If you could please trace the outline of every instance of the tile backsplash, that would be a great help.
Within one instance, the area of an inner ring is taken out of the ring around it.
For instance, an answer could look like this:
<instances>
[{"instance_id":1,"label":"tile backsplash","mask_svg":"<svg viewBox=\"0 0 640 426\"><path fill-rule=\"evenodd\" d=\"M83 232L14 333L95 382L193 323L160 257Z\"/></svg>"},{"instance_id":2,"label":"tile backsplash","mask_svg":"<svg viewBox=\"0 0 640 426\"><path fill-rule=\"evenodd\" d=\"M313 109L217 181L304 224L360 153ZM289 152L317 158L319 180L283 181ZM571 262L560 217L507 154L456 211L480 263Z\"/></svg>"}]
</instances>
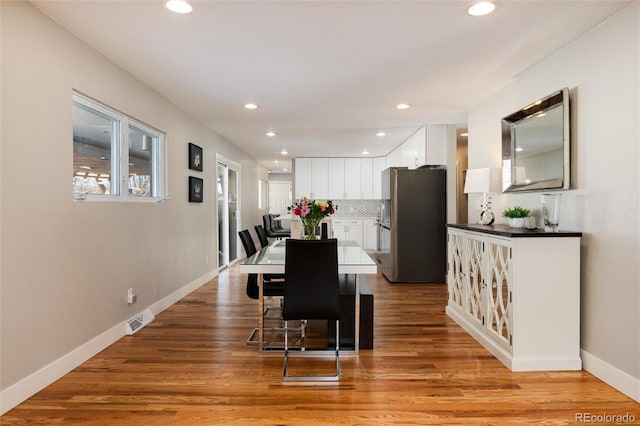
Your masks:
<instances>
[{"instance_id":1,"label":"tile backsplash","mask_svg":"<svg viewBox=\"0 0 640 426\"><path fill-rule=\"evenodd\" d=\"M380 200L336 200L334 198L333 203L338 207L334 217L339 218L360 217L369 218L378 218L381 202Z\"/></svg>"}]
</instances>

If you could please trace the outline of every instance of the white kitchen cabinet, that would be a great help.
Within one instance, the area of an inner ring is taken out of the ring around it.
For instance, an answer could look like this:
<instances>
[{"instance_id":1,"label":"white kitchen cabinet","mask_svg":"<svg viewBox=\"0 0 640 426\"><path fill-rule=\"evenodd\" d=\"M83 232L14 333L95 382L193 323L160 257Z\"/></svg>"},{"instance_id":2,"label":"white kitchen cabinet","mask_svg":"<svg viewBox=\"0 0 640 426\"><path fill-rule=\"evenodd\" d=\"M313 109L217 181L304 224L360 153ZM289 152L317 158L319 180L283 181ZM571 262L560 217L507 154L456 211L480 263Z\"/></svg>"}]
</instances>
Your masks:
<instances>
[{"instance_id":1,"label":"white kitchen cabinet","mask_svg":"<svg viewBox=\"0 0 640 426\"><path fill-rule=\"evenodd\" d=\"M311 158L295 158L295 198L299 199L305 196L310 198L312 191L312 167Z\"/></svg>"},{"instance_id":2,"label":"white kitchen cabinet","mask_svg":"<svg viewBox=\"0 0 640 426\"><path fill-rule=\"evenodd\" d=\"M363 236L362 219L342 218L344 219L333 219L332 224L333 236L339 240L351 240L356 242L363 248Z\"/></svg>"},{"instance_id":3,"label":"white kitchen cabinet","mask_svg":"<svg viewBox=\"0 0 640 426\"><path fill-rule=\"evenodd\" d=\"M578 370L582 368L580 351L580 233L517 230L501 225L486 227L467 225L448 225L448 298L446 313L512 371Z\"/></svg>"},{"instance_id":4,"label":"white kitchen cabinet","mask_svg":"<svg viewBox=\"0 0 640 426\"><path fill-rule=\"evenodd\" d=\"M299 199L303 197L307 197L313 199L328 199L328 158L295 158L295 198Z\"/></svg>"},{"instance_id":5,"label":"white kitchen cabinet","mask_svg":"<svg viewBox=\"0 0 640 426\"><path fill-rule=\"evenodd\" d=\"M448 144L455 144L456 138L456 130L455 125L429 125L420 128L387 156L387 167L407 167L411 169L420 167L424 165L447 165L447 157L446 153Z\"/></svg>"},{"instance_id":6,"label":"white kitchen cabinet","mask_svg":"<svg viewBox=\"0 0 640 426\"><path fill-rule=\"evenodd\" d=\"M316 199L328 199L328 158L311 158L312 170L312 187L311 198Z\"/></svg>"},{"instance_id":7,"label":"white kitchen cabinet","mask_svg":"<svg viewBox=\"0 0 640 426\"><path fill-rule=\"evenodd\" d=\"M328 158L328 199L345 199L345 158Z\"/></svg>"},{"instance_id":8,"label":"white kitchen cabinet","mask_svg":"<svg viewBox=\"0 0 640 426\"><path fill-rule=\"evenodd\" d=\"M373 250L377 249L377 228L375 219L362 219L363 229L363 241L362 248L366 250Z\"/></svg>"},{"instance_id":9,"label":"white kitchen cabinet","mask_svg":"<svg viewBox=\"0 0 640 426\"><path fill-rule=\"evenodd\" d=\"M382 171L386 169L386 157L377 157L373 159L372 182L372 199L381 199L382 197L381 183L382 181L381 177Z\"/></svg>"},{"instance_id":10,"label":"white kitchen cabinet","mask_svg":"<svg viewBox=\"0 0 640 426\"><path fill-rule=\"evenodd\" d=\"M362 199L361 188L361 158L345 158L345 177L344 182L345 194L344 199Z\"/></svg>"},{"instance_id":11,"label":"white kitchen cabinet","mask_svg":"<svg viewBox=\"0 0 640 426\"><path fill-rule=\"evenodd\" d=\"M373 158L361 158L360 161L360 199L373 199Z\"/></svg>"}]
</instances>

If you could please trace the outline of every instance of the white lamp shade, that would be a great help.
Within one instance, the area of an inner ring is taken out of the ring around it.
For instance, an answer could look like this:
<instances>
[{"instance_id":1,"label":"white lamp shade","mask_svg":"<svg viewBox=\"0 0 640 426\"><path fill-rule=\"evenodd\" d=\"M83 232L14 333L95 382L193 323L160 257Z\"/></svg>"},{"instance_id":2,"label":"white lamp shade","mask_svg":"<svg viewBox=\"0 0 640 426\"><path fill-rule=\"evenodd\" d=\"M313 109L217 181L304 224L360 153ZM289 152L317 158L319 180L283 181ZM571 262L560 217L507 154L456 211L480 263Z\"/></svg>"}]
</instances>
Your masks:
<instances>
[{"instance_id":1,"label":"white lamp shade","mask_svg":"<svg viewBox=\"0 0 640 426\"><path fill-rule=\"evenodd\" d=\"M480 193L501 192L501 168L481 168L479 169L471 169L467 170L464 189L464 193Z\"/></svg>"}]
</instances>

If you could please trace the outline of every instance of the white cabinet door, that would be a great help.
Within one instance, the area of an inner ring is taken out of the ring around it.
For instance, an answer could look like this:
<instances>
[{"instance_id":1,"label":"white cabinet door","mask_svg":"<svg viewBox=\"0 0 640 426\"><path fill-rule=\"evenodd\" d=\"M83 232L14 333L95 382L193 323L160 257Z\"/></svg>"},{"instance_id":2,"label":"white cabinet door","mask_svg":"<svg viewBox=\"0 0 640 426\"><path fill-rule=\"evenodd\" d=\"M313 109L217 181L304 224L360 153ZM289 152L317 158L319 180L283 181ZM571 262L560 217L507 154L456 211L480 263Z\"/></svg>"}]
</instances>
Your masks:
<instances>
[{"instance_id":1,"label":"white cabinet door","mask_svg":"<svg viewBox=\"0 0 640 426\"><path fill-rule=\"evenodd\" d=\"M422 164L437 165L446 165L446 157L448 133L453 132L455 136L455 127L450 125L434 125L432 126L428 126L426 130L426 150L425 157Z\"/></svg>"},{"instance_id":2,"label":"white cabinet door","mask_svg":"<svg viewBox=\"0 0 640 426\"><path fill-rule=\"evenodd\" d=\"M361 158L345 158L345 174L344 179L345 195L345 199L358 199L362 198L360 185L361 175L360 177L361 169Z\"/></svg>"},{"instance_id":3,"label":"white cabinet door","mask_svg":"<svg viewBox=\"0 0 640 426\"><path fill-rule=\"evenodd\" d=\"M351 240L357 242L360 247L364 246L363 245L363 234L362 219L348 219L346 227L346 239Z\"/></svg>"},{"instance_id":4,"label":"white cabinet door","mask_svg":"<svg viewBox=\"0 0 640 426\"><path fill-rule=\"evenodd\" d=\"M362 248L366 250L375 250L377 247L377 229L374 219L365 219L362 221L363 225L363 241Z\"/></svg>"},{"instance_id":5,"label":"white cabinet door","mask_svg":"<svg viewBox=\"0 0 640 426\"><path fill-rule=\"evenodd\" d=\"M495 239L486 241L484 250L485 262L485 292L486 298L485 307L487 312L485 318L488 334L508 350L511 351L512 341L512 286L510 254L511 247L509 243Z\"/></svg>"},{"instance_id":6,"label":"white cabinet door","mask_svg":"<svg viewBox=\"0 0 640 426\"><path fill-rule=\"evenodd\" d=\"M415 139L415 163L414 167L418 167L427 164L427 129L424 127L422 127L411 137Z\"/></svg>"},{"instance_id":7,"label":"white cabinet door","mask_svg":"<svg viewBox=\"0 0 640 426\"><path fill-rule=\"evenodd\" d=\"M339 220L333 219L332 222L332 227L333 237L339 240L346 240L346 222L345 220L337 219Z\"/></svg>"},{"instance_id":8,"label":"white cabinet door","mask_svg":"<svg viewBox=\"0 0 640 426\"><path fill-rule=\"evenodd\" d=\"M328 199L328 158L311 158L312 173L311 177L312 185L311 198L318 199Z\"/></svg>"},{"instance_id":9,"label":"white cabinet door","mask_svg":"<svg viewBox=\"0 0 640 426\"><path fill-rule=\"evenodd\" d=\"M312 163L311 158L295 158L295 198L299 199L303 197L311 197L312 189Z\"/></svg>"},{"instance_id":10,"label":"white cabinet door","mask_svg":"<svg viewBox=\"0 0 640 426\"><path fill-rule=\"evenodd\" d=\"M381 175L382 171L386 169L386 157L377 157L373 159L372 182L373 186L372 199L382 199L381 181L382 183Z\"/></svg>"},{"instance_id":11,"label":"white cabinet door","mask_svg":"<svg viewBox=\"0 0 640 426\"><path fill-rule=\"evenodd\" d=\"M345 199L345 158L328 158L328 199Z\"/></svg>"},{"instance_id":12,"label":"white cabinet door","mask_svg":"<svg viewBox=\"0 0 640 426\"><path fill-rule=\"evenodd\" d=\"M373 194L373 158L361 158L360 161L360 185L361 199L374 199Z\"/></svg>"}]
</instances>

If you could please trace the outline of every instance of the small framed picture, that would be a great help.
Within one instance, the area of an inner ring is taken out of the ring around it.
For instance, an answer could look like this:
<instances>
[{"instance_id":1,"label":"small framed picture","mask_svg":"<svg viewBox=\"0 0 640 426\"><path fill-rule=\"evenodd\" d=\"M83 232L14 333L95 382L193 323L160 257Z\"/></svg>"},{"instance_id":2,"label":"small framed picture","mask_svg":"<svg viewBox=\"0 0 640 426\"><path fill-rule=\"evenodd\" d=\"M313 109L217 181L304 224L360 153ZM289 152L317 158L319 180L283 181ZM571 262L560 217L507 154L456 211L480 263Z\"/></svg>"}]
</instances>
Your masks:
<instances>
[{"instance_id":1,"label":"small framed picture","mask_svg":"<svg viewBox=\"0 0 640 426\"><path fill-rule=\"evenodd\" d=\"M189 178L189 202L203 202L203 179L198 178L191 176Z\"/></svg>"},{"instance_id":2,"label":"small framed picture","mask_svg":"<svg viewBox=\"0 0 640 426\"><path fill-rule=\"evenodd\" d=\"M190 143L188 144L189 150L189 169L200 171L204 170L203 169L203 149L195 144Z\"/></svg>"}]
</instances>

